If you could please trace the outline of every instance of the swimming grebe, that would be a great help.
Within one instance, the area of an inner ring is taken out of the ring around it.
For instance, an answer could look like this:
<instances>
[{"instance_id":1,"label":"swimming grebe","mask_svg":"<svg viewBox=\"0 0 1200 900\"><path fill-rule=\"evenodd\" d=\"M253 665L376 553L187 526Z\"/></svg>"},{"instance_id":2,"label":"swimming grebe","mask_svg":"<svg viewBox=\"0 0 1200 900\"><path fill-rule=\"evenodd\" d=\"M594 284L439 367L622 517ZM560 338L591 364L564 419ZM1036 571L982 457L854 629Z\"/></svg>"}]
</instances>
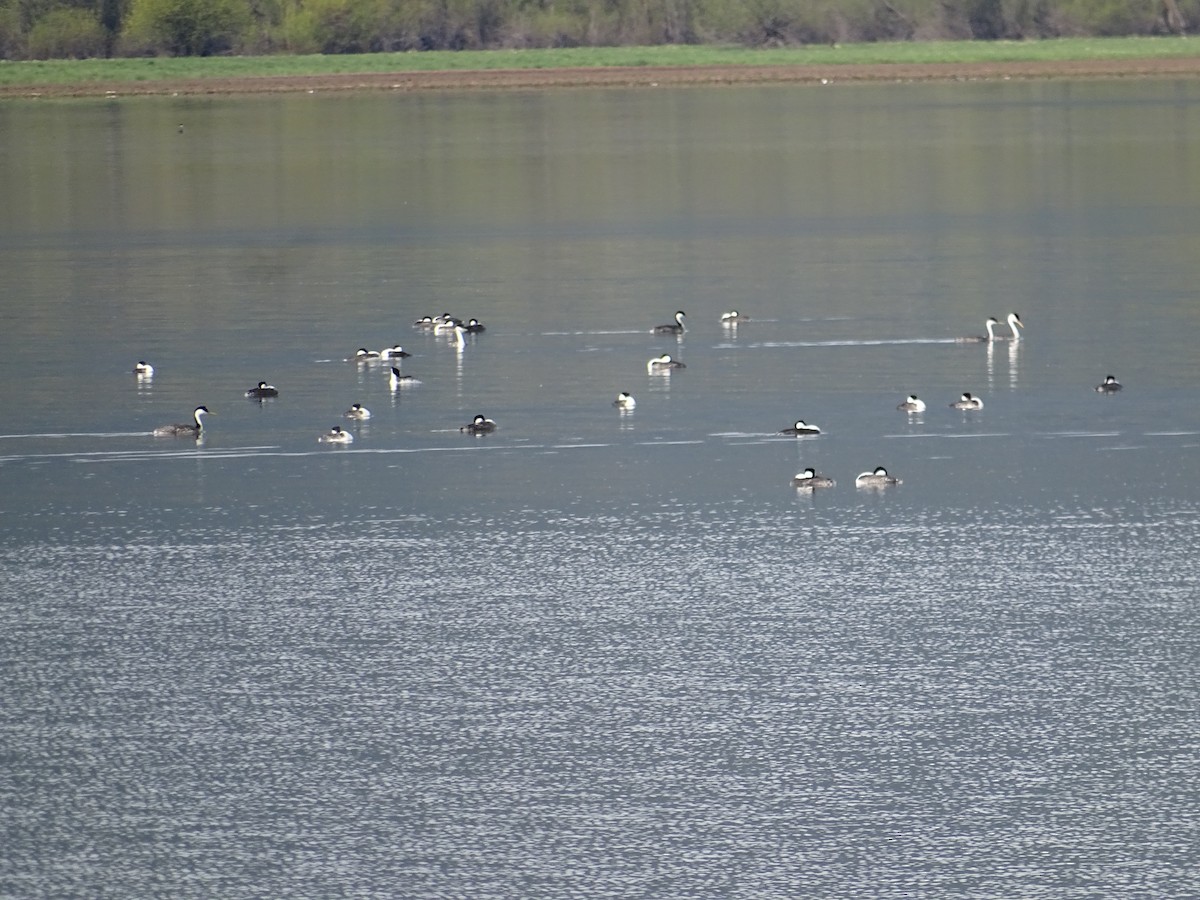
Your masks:
<instances>
[{"instance_id":1,"label":"swimming grebe","mask_svg":"<svg viewBox=\"0 0 1200 900\"><path fill-rule=\"evenodd\" d=\"M400 359L407 358L411 356L409 352L404 351L401 345L397 344L389 348L380 351L380 357L385 360L392 359Z\"/></svg>"},{"instance_id":2,"label":"swimming grebe","mask_svg":"<svg viewBox=\"0 0 1200 900\"><path fill-rule=\"evenodd\" d=\"M908 396L904 401L897 405L896 409L910 413L922 412L926 410L926 404L914 394Z\"/></svg>"},{"instance_id":3,"label":"swimming grebe","mask_svg":"<svg viewBox=\"0 0 1200 900\"><path fill-rule=\"evenodd\" d=\"M1110 393L1120 391L1124 388L1113 375L1109 374L1105 378L1103 383L1095 387L1096 391L1102 393Z\"/></svg>"},{"instance_id":4,"label":"swimming grebe","mask_svg":"<svg viewBox=\"0 0 1200 900\"><path fill-rule=\"evenodd\" d=\"M166 425L155 428L153 434L159 436L200 437L203 431L202 417L210 413L206 406L201 405L195 408L193 415L195 424L179 423Z\"/></svg>"},{"instance_id":5,"label":"swimming grebe","mask_svg":"<svg viewBox=\"0 0 1200 900\"><path fill-rule=\"evenodd\" d=\"M677 311L674 315L675 323L654 326L653 333L664 334L682 334L685 330L684 321L685 313L682 311Z\"/></svg>"},{"instance_id":6,"label":"swimming grebe","mask_svg":"<svg viewBox=\"0 0 1200 900\"><path fill-rule=\"evenodd\" d=\"M885 467L880 466L875 468L872 472L866 472L862 473L856 477L856 486L867 487L883 487L901 484L901 480L889 475Z\"/></svg>"},{"instance_id":7,"label":"swimming grebe","mask_svg":"<svg viewBox=\"0 0 1200 900\"><path fill-rule=\"evenodd\" d=\"M652 359L647 362L647 368L648 372L668 372L673 369L682 368L686 368L686 365L680 361L673 359L668 353Z\"/></svg>"},{"instance_id":8,"label":"swimming grebe","mask_svg":"<svg viewBox=\"0 0 1200 900\"><path fill-rule=\"evenodd\" d=\"M134 374L141 378L152 378L154 374L154 367L150 364L144 361L138 361L132 370Z\"/></svg>"},{"instance_id":9,"label":"swimming grebe","mask_svg":"<svg viewBox=\"0 0 1200 900\"><path fill-rule=\"evenodd\" d=\"M617 396L612 405L623 411L632 411L636 406L636 401L634 397L627 392L620 392Z\"/></svg>"},{"instance_id":10,"label":"swimming grebe","mask_svg":"<svg viewBox=\"0 0 1200 900\"><path fill-rule=\"evenodd\" d=\"M994 332L995 327L1000 324L998 319L993 316L986 318L985 327L987 332L986 336L982 336L976 335L956 338L956 342L967 343L992 342L998 339Z\"/></svg>"},{"instance_id":11,"label":"swimming grebe","mask_svg":"<svg viewBox=\"0 0 1200 900\"><path fill-rule=\"evenodd\" d=\"M483 434L490 433L496 430L497 426L496 422L480 414L475 416L471 423L460 427L460 432L471 434Z\"/></svg>"},{"instance_id":12,"label":"swimming grebe","mask_svg":"<svg viewBox=\"0 0 1200 900\"><path fill-rule=\"evenodd\" d=\"M366 420L371 418L371 411L358 403L354 403L344 414L344 417L357 420Z\"/></svg>"},{"instance_id":13,"label":"swimming grebe","mask_svg":"<svg viewBox=\"0 0 1200 900\"><path fill-rule=\"evenodd\" d=\"M722 325L735 325L741 322L750 321L749 317L742 314L737 310L730 310L721 314L720 321Z\"/></svg>"},{"instance_id":14,"label":"swimming grebe","mask_svg":"<svg viewBox=\"0 0 1200 900\"><path fill-rule=\"evenodd\" d=\"M277 388L261 380L256 387L250 389L245 392L245 397L251 399L261 399L277 397L279 393Z\"/></svg>"},{"instance_id":15,"label":"swimming grebe","mask_svg":"<svg viewBox=\"0 0 1200 900\"><path fill-rule=\"evenodd\" d=\"M363 363L376 362L382 357L379 351L375 351L360 347L356 351L352 361Z\"/></svg>"},{"instance_id":16,"label":"swimming grebe","mask_svg":"<svg viewBox=\"0 0 1200 900\"><path fill-rule=\"evenodd\" d=\"M318 442L324 443L347 444L352 443L354 439L353 435L339 426L335 425L327 432L319 436Z\"/></svg>"},{"instance_id":17,"label":"swimming grebe","mask_svg":"<svg viewBox=\"0 0 1200 900\"><path fill-rule=\"evenodd\" d=\"M426 315L413 322L413 327L422 328L432 328L434 324L434 319L432 316Z\"/></svg>"},{"instance_id":18,"label":"swimming grebe","mask_svg":"<svg viewBox=\"0 0 1200 900\"><path fill-rule=\"evenodd\" d=\"M778 432L778 434L785 435L804 435L821 434L821 429L817 426L808 424L803 420L797 420L793 426L784 429Z\"/></svg>"},{"instance_id":19,"label":"swimming grebe","mask_svg":"<svg viewBox=\"0 0 1200 900\"><path fill-rule=\"evenodd\" d=\"M1020 318L1019 314L1015 312L1011 312L1006 318L1006 322L1011 332L1010 336L997 335L994 340L1001 341L1007 341L1018 342L1022 339L1017 329L1024 327L1023 323Z\"/></svg>"},{"instance_id":20,"label":"swimming grebe","mask_svg":"<svg viewBox=\"0 0 1200 900\"><path fill-rule=\"evenodd\" d=\"M817 474L814 469L810 467L795 476L792 481L793 486L799 489L808 490L827 487L834 487L836 482L832 479L822 475Z\"/></svg>"},{"instance_id":21,"label":"swimming grebe","mask_svg":"<svg viewBox=\"0 0 1200 900\"><path fill-rule=\"evenodd\" d=\"M486 331L486 327L476 318L470 318L464 326L466 332L474 334Z\"/></svg>"},{"instance_id":22,"label":"swimming grebe","mask_svg":"<svg viewBox=\"0 0 1200 900\"><path fill-rule=\"evenodd\" d=\"M981 399L968 392L963 394L959 400L949 404L950 408L961 410L979 410L983 408L983 403Z\"/></svg>"},{"instance_id":23,"label":"swimming grebe","mask_svg":"<svg viewBox=\"0 0 1200 900\"><path fill-rule=\"evenodd\" d=\"M396 390L402 388L416 385L421 383L418 379L411 375L402 374L399 369L393 366L390 371L389 376L389 383L392 390Z\"/></svg>"}]
</instances>

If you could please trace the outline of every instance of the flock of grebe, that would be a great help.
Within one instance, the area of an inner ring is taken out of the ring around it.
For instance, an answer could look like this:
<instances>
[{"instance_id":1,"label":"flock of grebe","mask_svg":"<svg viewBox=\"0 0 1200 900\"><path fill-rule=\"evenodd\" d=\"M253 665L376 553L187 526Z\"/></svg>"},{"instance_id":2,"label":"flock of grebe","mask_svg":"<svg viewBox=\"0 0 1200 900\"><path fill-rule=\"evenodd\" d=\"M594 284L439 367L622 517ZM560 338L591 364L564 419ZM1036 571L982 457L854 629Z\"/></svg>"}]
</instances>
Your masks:
<instances>
[{"instance_id":1,"label":"flock of grebe","mask_svg":"<svg viewBox=\"0 0 1200 900\"><path fill-rule=\"evenodd\" d=\"M486 327L475 318L464 321L447 313L434 316L424 316L412 324L417 328L452 334L456 344L462 347L465 335L482 333ZM986 336L956 338L958 342L1020 341L1019 328L1025 327L1018 314L1013 311L1006 319L1011 335L997 335L994 330L1002 323L990 316L985 322ZM168 424L154 429L153 435L200 438L204 428L203 417L212 413L202 404L193 410L193 423ZM360 347L349 360L361 364L399 361L412 355L396 344L378 352ZM807 491L836 486L836 481L807 467L792 479L793 487ZM885 467L879 466L873 470L859 474L855 480L855 486L877 488L901 484L901 480L889 474ZM488 435L497 429L497 422L478 413L472 420L458 428L462 434ZM647 372L664 374L687 367L668 353L649 359L646 365ZM821 428L798 418L792 425L780 430L776 434L801 437L821 435ZM349 444L355 440L353 434L338 425L317 437L320 443ZM983 409L983 399L965 391L958 400L947 404L950 408L966 412ZM256 386L245 391L245 397L260 400L278 397L278 388L261 380ZM653 327L652 333L683 335L685 314L681 309L674 314L674 323ZM389 381L393 390L421 383L414 376L403 374L394 364L390 369ZM928 405L915 394L909 394L896 408L910 414L923 413ZM637 401L629 392L621 392L611 404L623 413L633 412ZM751 319L736 310L721 313L720 325L731 328ZM371 418L371 411L356 402L343 414L345 418L363 421ZM1107 375L1103 382L1095 387L1096 392L1109 394L1122 390L1122 386L1113 375ZM152 379L155 367L145 361L139 361L132 370L139 380Z\"/></svg>"}]
</instances>

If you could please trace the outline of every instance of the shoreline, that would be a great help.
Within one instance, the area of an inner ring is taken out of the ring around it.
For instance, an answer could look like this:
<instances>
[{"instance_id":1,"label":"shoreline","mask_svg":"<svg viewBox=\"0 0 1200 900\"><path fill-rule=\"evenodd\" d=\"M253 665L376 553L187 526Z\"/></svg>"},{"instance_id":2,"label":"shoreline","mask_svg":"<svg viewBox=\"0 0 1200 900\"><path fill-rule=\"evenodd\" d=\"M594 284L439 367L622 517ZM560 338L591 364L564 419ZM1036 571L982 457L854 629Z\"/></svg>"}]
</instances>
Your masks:
<instances>
[{"instance_id":1,"label":"shoreline","mask_svg":"<svg viewBox=\"0 0 1200 900\"><path fill-rule=\"evenodd\" d=\"M813 84L879 82L931 82L1063 79L1200 78L1200 56L1152 59L1090 60L902 64L759 66L701 66L591 67L543 69L458 70L292 76L216 77L199 79L0 86L0 99L73 98L126 96L237 95L334 92L527 90L591 87L644 87L702 85Z\"/></svg>"}]
</instances>

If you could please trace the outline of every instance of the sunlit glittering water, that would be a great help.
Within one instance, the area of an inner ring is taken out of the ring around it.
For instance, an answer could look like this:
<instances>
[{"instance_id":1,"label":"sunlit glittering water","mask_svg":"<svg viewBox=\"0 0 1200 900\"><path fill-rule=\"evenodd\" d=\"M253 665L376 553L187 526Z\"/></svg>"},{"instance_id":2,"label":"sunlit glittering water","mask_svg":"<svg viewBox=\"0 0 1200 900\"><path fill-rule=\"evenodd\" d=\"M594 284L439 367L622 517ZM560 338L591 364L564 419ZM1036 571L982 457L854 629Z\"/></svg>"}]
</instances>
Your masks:
<instances>
[{"instance_id":1,"label":"sunlit glittering water","mask_svg":"<svg viewBox=\"0 0 1200 900\"><path fill-rule=\"evenodd\" d=\"M1196 378L1197 186L1184 148L1200 141L1196 87L1147 83L590 93L474 98L353 98L4 106L5 196L26 199L0 216L0 412L0 895L21 896L823 896L1190 897L1200 876L1200 725L1196 550L1200 543ZM356 346L399 343L421 385L393 393L384 369L345 362ZM408 323L446 308L485 319L489 330L460 350ZM1016 306L1029 327L1020 346L962 346L952 340ZM215 411L204 442L150 437L200 402ZM854 475L883 463L905 482L884 492L855 489ZM789 483L808 464L837 479L837 487L804 495ZM693 327L681 340L648 333L680 307ZM457 430L478 411L498 419L498 433L477 439ZM648 375L645 360L668 351L688 364L672 376ZM318 446L316 436L338 421L357 435L351 447ZM800 416L825 429L816 439L775 435ZM261 406L240 395L262 377L282 392ZM965 389L985 398L978 414L946 408ZM1113 398L1091 390L1111 370L1128 385ZM722 330L717 314L736 305L754 321ZM921 417L894 409L912 391L930 401ZM375 411L368 424L340 418L352 401ZM140 384L127 370L144 356L159 370ZM639 397L630 416L609 405L620 389ZM64 176L79 188L68 205L55 191Z\"/></svg>"}]
</instances>

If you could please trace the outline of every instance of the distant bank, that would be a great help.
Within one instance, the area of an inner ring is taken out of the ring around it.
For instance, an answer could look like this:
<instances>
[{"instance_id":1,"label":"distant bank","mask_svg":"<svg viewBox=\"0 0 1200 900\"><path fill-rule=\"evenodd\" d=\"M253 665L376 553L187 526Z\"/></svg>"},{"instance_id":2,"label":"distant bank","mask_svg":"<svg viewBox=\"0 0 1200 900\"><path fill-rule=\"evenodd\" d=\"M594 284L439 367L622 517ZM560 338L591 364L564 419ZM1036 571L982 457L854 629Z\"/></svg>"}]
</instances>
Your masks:
<instances>
[{"instance_id":1,"label":"distant bank","mask_svg":"<svg viewBox=\"0 0 1200 900\"><path fill-rule=\"evenodd\" d=\"M833 83L855 81L930 81L1068 78L1192 78L1200 76L1200 43L1177 38L1078 39L1030 42L950 42L819 46L766 50L686 46L301 56L128 59L0 63L0 97L41 97L312 92L531 89L597 86L658 86L672 84Z\"/></svg>"}]
</instances>

